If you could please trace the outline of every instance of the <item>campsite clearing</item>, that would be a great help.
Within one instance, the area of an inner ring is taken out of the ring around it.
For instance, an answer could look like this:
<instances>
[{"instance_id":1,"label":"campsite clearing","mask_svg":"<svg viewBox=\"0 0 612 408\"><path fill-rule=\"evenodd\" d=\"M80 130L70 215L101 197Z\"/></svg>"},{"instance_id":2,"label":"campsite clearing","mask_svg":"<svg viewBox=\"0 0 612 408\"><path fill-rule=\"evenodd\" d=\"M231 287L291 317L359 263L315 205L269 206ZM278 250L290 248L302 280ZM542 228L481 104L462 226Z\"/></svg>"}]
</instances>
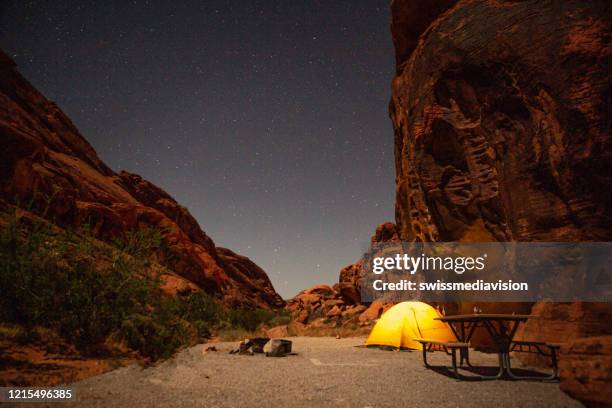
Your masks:
<instances>
[{"instance_id":1,"label":"campsite clearing","mask_svg":"<svg viewBox=\"0 0 612 408\"><path fill-rule=\"evenodd\" d=\"M365 338L336 339L329 337L316 338L296 337L291 338L296 355L279 358L267 358L262 355L244 356L227 354L237 343L215 343L217 351L203 352L207 345L201 345L185 350L172 359L156 366L145 369L135 365L119 369L75 384L78 401L73 405L81 407L261 407L393 407L404 406L427 407L467 407L506 406L539 407L544 404L549 407L578 407L582 405L561 392L557 383L548 383L524 381L458 381L451 377L423 367L420 351L397 352L355 347L364 344ZM472 352L471 356L474 364L491 366L497 364L497 355ZM448 365L448 356L434 352L429 360L432 365Z\"/></svg>"}]
</instances>

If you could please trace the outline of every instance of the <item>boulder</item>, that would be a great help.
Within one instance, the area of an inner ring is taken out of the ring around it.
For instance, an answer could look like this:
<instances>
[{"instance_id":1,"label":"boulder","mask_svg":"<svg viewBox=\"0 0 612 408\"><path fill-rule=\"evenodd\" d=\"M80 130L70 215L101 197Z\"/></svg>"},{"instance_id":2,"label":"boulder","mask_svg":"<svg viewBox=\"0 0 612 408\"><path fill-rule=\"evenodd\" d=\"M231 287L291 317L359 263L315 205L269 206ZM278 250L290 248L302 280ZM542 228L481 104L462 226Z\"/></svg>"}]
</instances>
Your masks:
<instances>
[{"instance_id":1,"label":"boulder","mask_svg":"<svg viewBox=\"0 0 612 408\"><path fill-rule=\"evenodd\" d=\"M516 338L520 340L533 341L543 341L559 343L567 343L579 338L606 335L612 335L612 325L608 322L612 321L612 309L608 303L589 303L585 302L565 303L541 302L534 305L530 313L538 318L531 319L519 328ZM549 360L536 354L516 353L517 357L525 364L535 366L549 366Z\"/></svg>"},{"instance_id":2,"label":"boulder","mask_svg":"<svg viewBox=\"0 0 612 408\"><path fill-rule=\"evenodd\" d=\"M349 282L340 282L334 286L334 290L338 292L340 296L346 304L359 304L361 301L361 295L357 286Z\"/></svg>"},{"instance_id":3,"label":"boulder","mask_svg":"<svg viewBox=\"0 0 612 408\"><path fill-rule=\"evenodd\" d=\"M330 309L337 306L342 307L344 306L344 301L340 299L339 299L331 298L333 299L324 300L322 304L324 308L329 309Z\"/></svg>"},{"instance_id":4,"label":"boulder","mask_svg":"<svg viewBox=\"0 0 612 408\"><path fill-rule=\"evenodd\" d=\"M399 242L400 240L398 233L397 228L395 224L390 222L385 222L385 223L378 225L376 229L375 233L371 238L371 243Z\"/></svg>"},{"instance_id":5,"label":"boulder","mask_svg":"<svg viewBox=\"0 0 612 408\"><path fill-rule=\"evenodd\" d=\"M271 339L264 347L264 352L267 357L283 357L288 354L292 353L292 342L288 340L280 339Z\"/></svg>"},{"instance_id":6,"label":"boulder","mask_svg":"<svg viewBox=\"0 0 612 408\"><path fill-rule=\"evenodd\" d=\"M364 312L367 308L365 305L355 305L347 307L342 313L342 317L345 318L350 318L354 316L358 315Z\"/></svg>"},{"instance_id":7,"label":"boulder","mask_svg":"<svg viewBox=\"0 0 612 408\"><path fill-rule=\"evenodd\" d=\"M321 284L322 285L317 285L310 288L302 292L303 294L308 295L315 295L320 297L324 297L329 296L334 294L334 290L330 286Z\"/></svg>"},{"instance_id":8,"label":"boulder","mask_svg":"<svg viewBox=\"0 0 612 408\"><path fill-rule=\"evenodd\" d=\"M294 319L295 322L303 324L307 323L308 320L310 315L308 310L304 309L305 310L301 310Z\"/></svg>"},{"instance_id":9,"label":"boulder","mask_svg":"<svg viewBox=\"0 0 612 408\"><path fill-rule=\"evenodd\" d=\"M377 299L373 302L370 305L359 317L359 321L363 323L372 322L376 320L388 309L393 305L382 300Z\"/></svg>"},{"instance_id":10,"label":"boulder","mask_svg":"<svg viewBox=\"0 0 612 408\"><path fill-rule=\"evenodd\" d=\"M266 331L266 336L270 338L277 338L284 337L288 336L288 326L286 325L281 325L272 328Z\"/></svg>"},{"instance_id":11,"label":"boulder","mask_svg":"<svg viewBox=\"0 0 612 408\"><path fill-rule=\"evenodd\" d=\"M335 317L342 315L342 309L337 305L336 305L325 315L330 318Z\"/></svg>"}]
</instances>

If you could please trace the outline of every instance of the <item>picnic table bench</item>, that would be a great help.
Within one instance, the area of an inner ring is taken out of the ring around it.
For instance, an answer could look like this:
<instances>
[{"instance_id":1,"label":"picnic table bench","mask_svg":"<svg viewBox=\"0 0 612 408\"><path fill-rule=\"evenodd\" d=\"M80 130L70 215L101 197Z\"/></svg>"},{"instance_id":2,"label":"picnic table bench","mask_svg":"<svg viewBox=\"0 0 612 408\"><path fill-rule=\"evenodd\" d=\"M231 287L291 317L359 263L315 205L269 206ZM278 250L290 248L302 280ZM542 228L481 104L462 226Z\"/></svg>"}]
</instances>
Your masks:
<instances>
[{"instance_id":1,"label":"picnic table bench","mask_svg":"<svg viewBox=\"0 0 612 408\"><path fill-rule=\"evenodd\" d=\"M443 351L447 354L451 355L452 359L452 367L455 375L458 379L459 377L456 354L456 350L467 350L469 347L469 343L461 342L455 342L439 341L431 339L415 338L413 339L422 345L422 351L424 366L430 368L430 366L427 361L427 353L434 351Z\"/></svg>"}]
</instances>

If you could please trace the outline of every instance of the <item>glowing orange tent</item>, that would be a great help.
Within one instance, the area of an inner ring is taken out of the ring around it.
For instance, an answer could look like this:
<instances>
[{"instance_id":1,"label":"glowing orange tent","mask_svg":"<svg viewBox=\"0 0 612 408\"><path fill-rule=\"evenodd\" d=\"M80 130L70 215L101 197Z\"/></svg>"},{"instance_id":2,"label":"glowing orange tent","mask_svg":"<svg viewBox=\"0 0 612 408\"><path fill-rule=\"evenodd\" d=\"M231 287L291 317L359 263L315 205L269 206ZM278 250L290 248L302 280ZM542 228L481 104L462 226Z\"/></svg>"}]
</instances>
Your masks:
<instances>
[{"instance_id":1,"label":"glowing orange tent","mask_svg":"<svg viewBox=\"0 0 612 408\"><path fill-rule=\"evenodd\" d=\"M435 319L442 316L435 308L425 303L416 301L407 301L395 305L386 311L380 318L372 330L366 342L366 346L391 346L397 348L405 348L421 350L421 344L413 340L415 338L423 338L441 341L457 341L447 324Z\"/></svg>"}]
</instances>

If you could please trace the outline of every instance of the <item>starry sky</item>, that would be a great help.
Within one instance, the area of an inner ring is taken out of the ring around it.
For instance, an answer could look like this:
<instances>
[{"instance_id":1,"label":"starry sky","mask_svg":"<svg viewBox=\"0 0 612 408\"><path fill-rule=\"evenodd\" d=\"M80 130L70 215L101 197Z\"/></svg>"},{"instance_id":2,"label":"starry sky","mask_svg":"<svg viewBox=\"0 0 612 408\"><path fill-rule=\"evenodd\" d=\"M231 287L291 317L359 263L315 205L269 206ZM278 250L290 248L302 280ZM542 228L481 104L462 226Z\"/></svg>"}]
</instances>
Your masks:
<instances>
[{"instance_id":1,"label":"starry sky","mask_svg":"<svg viewBox=\"0 0 612 408\"><path fill-rule=\"evenodd\" d=\"M394 219L394 183L393 134L387 110L394 65L388 1L335 0L321 1L98 1L41 1L3 0L0 4L0 46L15 60L21 73L50 99L58 103L111 168L136 173L157 184L188 208L215 243L246 255L266 270L278 292L286 298L317 283L336 283L340 268L357 260L377 225Z\"/></svg>"}]
</instances>

